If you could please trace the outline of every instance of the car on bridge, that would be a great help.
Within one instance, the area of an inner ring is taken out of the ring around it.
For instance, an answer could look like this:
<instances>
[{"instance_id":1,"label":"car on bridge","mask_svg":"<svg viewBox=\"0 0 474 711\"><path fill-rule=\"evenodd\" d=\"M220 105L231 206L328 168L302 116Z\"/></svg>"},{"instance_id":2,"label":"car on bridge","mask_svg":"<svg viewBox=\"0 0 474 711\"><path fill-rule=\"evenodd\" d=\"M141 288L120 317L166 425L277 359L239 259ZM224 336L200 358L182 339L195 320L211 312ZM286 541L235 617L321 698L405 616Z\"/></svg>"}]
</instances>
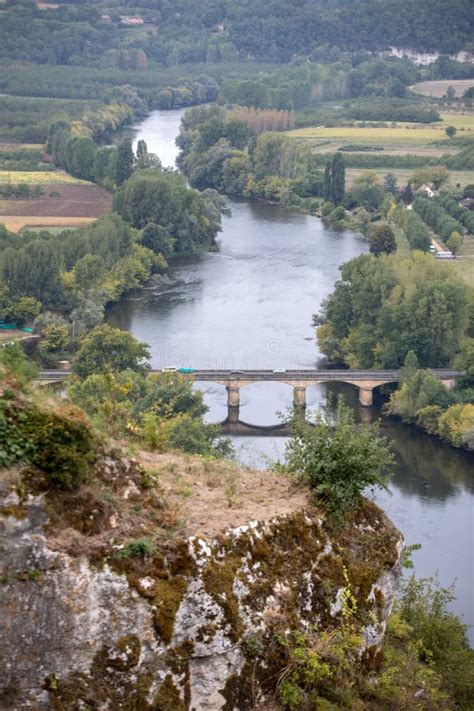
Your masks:
<instances>
[{"instance_id":1,"label":"car on bridge","mask_svg":"<svg viewBox=\"0 0 474 711\"><path fill-rule=\"evenodd\" d=\"M183 374L191 374L195 372L195 368L189 367L181 367L177 369L179 370L177 371Z\"/></svg>"}]
</instances>

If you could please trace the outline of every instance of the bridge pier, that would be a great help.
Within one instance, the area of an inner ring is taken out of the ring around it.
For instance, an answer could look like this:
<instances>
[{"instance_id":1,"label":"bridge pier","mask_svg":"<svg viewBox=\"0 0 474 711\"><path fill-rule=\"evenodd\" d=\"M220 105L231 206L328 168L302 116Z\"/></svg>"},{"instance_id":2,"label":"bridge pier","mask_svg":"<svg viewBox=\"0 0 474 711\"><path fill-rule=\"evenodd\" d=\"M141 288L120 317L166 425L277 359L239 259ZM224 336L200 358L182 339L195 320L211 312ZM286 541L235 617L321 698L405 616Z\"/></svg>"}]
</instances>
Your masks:
<instances>
[{"instance_id":1,"label":"bridge pier","mask_svg":"<svg viewBox=\"0 0 474 711\"><path fill-rule=\"evenodd\" d=\"M227 391L228 423L235 423L239 422L240 416L240 388L234 385L226 387Z\"/></svg>"},{"instance_id":2,"label":"bridge pier","mask_svg":"<svg viewBox=\"0 0 474 711\"><path fill-rule=\"evenodd\" d=\"M367 407L371 407L373 403L373 388L359 387L359 401L362 406Z\"/></svg>"},{"instance_id":3,"label":"bridge pier","mask_svg":"<svg viewBox=\"0 0 474 711\"><path fill-rule=\"evenodd\" d=\"M298 386L293 387L293 400L294 408L304 414L306 407L306 387Z\"/></svg>"}]
</instances>

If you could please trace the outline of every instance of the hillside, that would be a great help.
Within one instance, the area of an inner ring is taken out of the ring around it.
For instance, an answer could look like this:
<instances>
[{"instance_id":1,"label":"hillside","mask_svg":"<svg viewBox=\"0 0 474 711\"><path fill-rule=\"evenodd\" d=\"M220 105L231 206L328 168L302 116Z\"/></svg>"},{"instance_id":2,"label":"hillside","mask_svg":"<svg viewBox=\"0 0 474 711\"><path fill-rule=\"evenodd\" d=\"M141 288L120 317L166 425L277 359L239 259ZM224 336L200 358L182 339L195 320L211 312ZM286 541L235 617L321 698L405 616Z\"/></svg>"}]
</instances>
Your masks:
<instances>
[{"instance_id":1,"label":"hillside","mask_svg":"<svg viewBox=\"0 0 474 711\"><path fill-rule=\"evenodd\" d=\"M178 2L134 0L119 7L105 0L101 2L36 3L29 0L10 0L2 14L0 34L0 53L3 58L39 63L93 66L118 66L123 69L142 70L149 61L170 66L185 63L230 61L254 59L276 62L287 62L295 55L303 55L326 45L348 51L385 50L394 47L426 52L456 53L464 49L472 39L473 21L469 0L455 0L449 4L441 0L357 0L297 0L264 2L199 0L190 3L182 0Z\"/></svg>"}]
</instances>

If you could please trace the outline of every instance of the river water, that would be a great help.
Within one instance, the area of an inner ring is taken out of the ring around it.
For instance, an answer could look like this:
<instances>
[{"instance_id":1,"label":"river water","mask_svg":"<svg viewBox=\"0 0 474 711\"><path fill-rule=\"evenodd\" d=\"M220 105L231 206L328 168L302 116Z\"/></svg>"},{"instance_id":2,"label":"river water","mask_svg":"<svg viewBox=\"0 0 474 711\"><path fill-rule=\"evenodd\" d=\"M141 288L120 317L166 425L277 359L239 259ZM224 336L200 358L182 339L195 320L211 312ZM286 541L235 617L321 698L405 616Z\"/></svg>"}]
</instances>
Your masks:
<instances>
[{"instance_id":1,"label":"river water","mask_svg":"<svg viewBox=\"0 0 474 711\"><path fill-rule=\"evenodd\" d=\"M177 259L171 268L172 286L159 290L144 290L130 295L108 311L108 322L132 332L137 338L151 345L153 368L171 365L221 369L314 367L321 358L315 343L311 320L339 276L338 265L367 250L365 241L357 234L325 227L319 219L263 204L231 199L232 218L224 219L217 252ZM397 458L397 470L388 494L376 495L376 499L404 534L407 544L420 543L422 548L413 554L416 575L426 577L437 575L445 587L455 582L456 600L452 607L470 625L474 625L474 470L472 456L455 450L399 422L385 419L381 427L390 436ZM291 403L292 389L280 383L258 383L242 389L240 418L249 424L266 425L279 422L277 413L285 412ZM158 154L164 165L173 166L178 152L173 140L178 132L182 111L155 111L133 130L135 143L144 138L150 151ZM234 437L241 462L261 467L282 455L286 443L283 437ZM369 412L359 407L355 390L346 385L319 386L308 389L308 410L326 407L327 391L342 392L360 418L368 419L380 416L380 402ZM227 415L224 386L201 384L209 408L208 421L222 421ZM470 638L474 643L474 627L470 628Z\"/></svg>"}]
</instances>

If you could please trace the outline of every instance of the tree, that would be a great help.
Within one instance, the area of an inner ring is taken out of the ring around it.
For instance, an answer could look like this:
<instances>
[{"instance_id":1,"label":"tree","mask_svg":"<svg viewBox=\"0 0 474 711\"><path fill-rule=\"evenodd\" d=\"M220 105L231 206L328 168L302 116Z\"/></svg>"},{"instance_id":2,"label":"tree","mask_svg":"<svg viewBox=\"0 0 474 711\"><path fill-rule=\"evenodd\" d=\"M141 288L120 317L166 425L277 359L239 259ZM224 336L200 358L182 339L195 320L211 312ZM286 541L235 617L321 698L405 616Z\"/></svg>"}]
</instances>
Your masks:
<instances>
[{"instance_id":1,"label":"tree","mask_svg":"<svg viewBox=\"0 0 474 711\"><path fill-rule=\"evenodd\" d=\"M446 127L445 132L448 137L451 138L457 133L457 129L453 126L449 125L451 126Z\"/></svg>"},{"instance_id":2,"label":"tree","mask_svg":"<svg viewBox=\"0 0 474 711\"><path fill-rule=\"evenodd\" d=\"M387 173L384 178L384 190L389 193L395 196L399 193L396 176L391 173Z\"/></svg>"},{"instance_id":3,"label":"tree","mask_svg":"<svg viewBox=\"0 0 474 711\"><path fill-rule=\"evenodd\" d=\"M324 175L323 196L325 200L332 203L336 206L341 205L345 192L345 164L342 154L336 153L332 158L331 162L327 162Z\"/></svg>"},{"instance_id":4,"label":"tree","mask_svg":"<svg viewBox=\"0 0 474 711\"><path fill-rule=\"evenodd\" d=\"M456 97L456 93L454 87L451 85L449 85L446 90L445 95L446 98L448 102L452 102Z\"/></svg>"},{"instance_id":5,"label":"tree","mask_svg":"<svg viewBox=\"0 0 474 711\"><path fill-rule=\"evenodd\" d=\"M403 217L403 224L402 226L411 249L428 252L431 245L431 238L424 222L414 210L405 210Z\"/></svg>"},{"instance_id":6,"label":"tree","mask_svg":"<svg viewBox=\"0 0 474 711\"><path fill-rule=\"evenodd\" d=\"M414 198L412 189L411 184L412 183L408 182L401 194L402 199L406 206L407 205L411 205L413 201Z\"/></svg>"},{"instance_id":7,"label":"tree","mask_svg":"<svg viewBox=\"0 0 474 711\"><path fill-rule=\"evenodd\" d=\"M336 206L340 205L344 197L345 189L345 164L344 159L341 153L337 153L332 157L331 170L331 200Z\"/></svg>"},{"instance_id":8,"label":"tree","mask_svg":"<svg viewBox=\"0 0 474 711\"><path fill-rule=\"evenodd\" d=\"M42 333L42 337L38 348L40 353L43 357L47 357L51 355L60 353L67 349L70 344L71 339L69 326L59 323L52 323L45 327Z\"/></svg>"},{"instance_id":9,"label":"tree","mask_svg":"<svg viewBox=\"0 0 474 711\"><path fill-rule=\"evenodd\" d=\"M139 236L139 243L145 247L151 250L155 253L160 253L167 257L173 250L173 240L165 228L155 223L150 222L144 227Z\"/></svg>"},{"instance_id":10,"label":"tree","mask_svg":"<svg viewBox=\"0 0 474 711\"><path fill-rule=\"evenodd\" d=\"M66 166L68 171L74 176L84 180L91 180L93 177L93 169L95 157L97 151L97 147L92 139L88 137L78 137L70 139L66 148Z\"/></svg>"},{"instance_id":11,"label":"tree","mask_svg":"<svg viewBox=\"0 0 474 711\"><path fill-rule=\"evenodd\" d=\"M457 253L463 242L463 237L458 231L453 231L450 236L446 243L446 245L453 254L457 254Z\"/></svg>"},{"instance_id":12,"label":"tree","mask_svg":"<svg viewBox=\"0 0 474 711\"><path fill-rule=\"evenodd\" d=\"M325 168L324 174L323 193L323 197L326 202L331 202L331 169L330 164L331 163L327 162Z\"/></svg>"},{"instance_id":13,"label":"tree","mask_svg":"<svg viewBox=\"0 0 474 711\"><path fill-rule=\"evenodd\" d=\"M364 491L368 488L379 488L386 489L394 464L394 457L390 449L387 439L380 436L377 424L371 425L360 425L355 423L353 414L340 397L337 407L335 422L321 412L317 413L314 425L296 414L293 419L292 428L292 435L286 447L283 469L296 476L310 487L318 499L331 513L340 516L346 510L357 506L360 502Z\"/></svg>"},{"instance_id":14,"label":"tree","mask_svg":"<svg viewBox=\"0 0 474 711\"><path fill-rule=\"evenodd\" d=\"M98 326L83 339L73 365L74 372L82 379L96 373L116 372L128 369L143 373L150 367L147 363L150 357L148 346L137 341L131 334L104 324Z\"/></svg>"},{"instance_id":15,"label":"tree","mask_svg":"<svg viewBox=\"0 0 474 711\"><path fill-rule=\"evenodd\" d=\"M141 139L140 139L137 144L137 148L136 153L137 160L141 158L142 156L146 156L148 153L148 149L145 140Z\"/></svg>"},{"instance_id":16,"label":"tree","mask_svg":"<svg viewBox=\"0 0 474 711\"><path fill-rule=\"evenodd\" d=\"M449 172L445 166L426 166L428 167L416 169L411 175L409 181L416 189L424 183L433 184L434 188L438 189L448 180L450 176Z\"/></svg>"},{"instance_id":17,"label":"tree","mask_svg":"<svg viewBox=\"0 0 474 711\"><path fill-rule=\"evenodd\" d=\"M105 264L104 260L100 255L94 254L87 254L76 262L74 269L74 282L80 290L86 292L94 287L104 272L105 268Z\"/></svg>"},{"instance_id":18,"label":"tree","mask_svg":"<svg viewBox=\"0 0 474 711\"><path fill-rule=\"evenodd\" d=\"M125 185L118 189L114 197L114 209L134 227L141 229L150 223L160 225L174 241L173 251L178 252L192 249L198 245L212 245L221 227L221 214L223 210L222 198L214 190L207 190L201 193L187 187L184 178L176 172L166 172L154 170L136 171Z\"/></svg>"},{"instance_id":19,"label":"tree","mask_svg":"<svg viewBox=\"0 0 474 711\"><path fill-rule=\"evenodd\" d=\"M356 205L364 207L367 210L373 212L379 210L384 198L384 190L376 174L372 172L367 171L355 179L351 190L348 194Z\"/></svg>"},{"instance_id":20,"label":"tree","mask_svg":"<svg viewBox=\"0 0 474 711\"><path fill-rule=\"evenodd\" d=\"M11 299L8 303L1 311L1 318L9 322L14 323L20 327L27 323L33 322L40 312L41 308L41 303L35 298L28 296L24 296L18 299Z\"/></svg>"},{"instance_id":21,"label":"tree","mask_svg":"<svg viewBox=\"0 0 474 711\"><path fill-rule=\"evenodd\" d=\"M369 229L368 235L370 247L370 252L375 255L385 253L387 254L396 251L396 242L394 232L388 223L383 222L371 225Z\"/></svg>"},{"instance_id":22,"label":"tree","mask_svg":"<svg viewBox=\"0 0 474 711\"><path fill-rule=\"evenodd\" d=\"M119 145L118 150L116 170L116 184L120 186L129 179L132 174L134 166L134 155L132 147L132 143L130 139L124 139Z\"/></svg>"}]
</instances>

